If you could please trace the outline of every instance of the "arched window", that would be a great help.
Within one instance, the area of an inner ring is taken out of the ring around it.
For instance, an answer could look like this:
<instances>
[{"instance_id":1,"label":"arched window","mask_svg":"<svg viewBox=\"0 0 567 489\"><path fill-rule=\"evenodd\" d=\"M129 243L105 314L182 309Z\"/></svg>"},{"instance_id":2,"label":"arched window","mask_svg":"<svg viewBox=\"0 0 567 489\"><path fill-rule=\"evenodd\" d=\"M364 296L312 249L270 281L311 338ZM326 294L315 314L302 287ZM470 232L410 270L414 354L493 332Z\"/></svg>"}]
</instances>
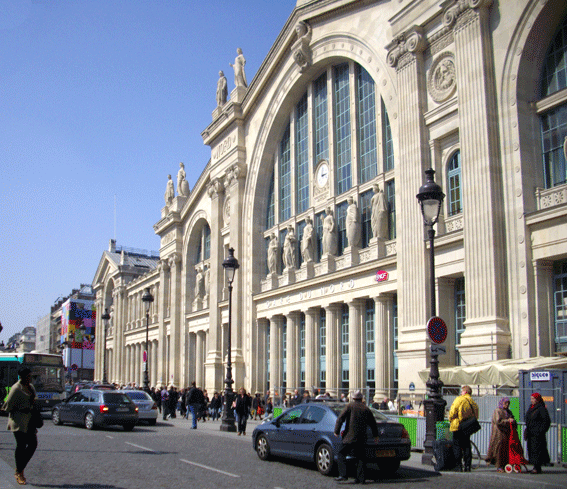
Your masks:
<instances>
[{"instance_id":1,"label":"arched window","mask_svg":"<svg viewBox=\"0 0 567 489\"><path fill-rule=\"evenodd\" d=\"M462 212L461 185L461 174L460 151L457 151L452 157L448 165L447 170L448 192L448 214L451 216Z\"/></svg>"},{"instance_id":2,"label":"arched window","mask_svg":"<svg viewBox=\"0 0 567 489\"><path fill-rule=\"evenodd\" d=\"M541 132L543 152L543 174L545 188L550 188L567 183L567 96L558 98L552 105L552 109L540 114L541 124ZM567 17L566 17L554 37L545 59L541 80L541 97L545 98L567 88Z\"/></svg>"}]
</instances>

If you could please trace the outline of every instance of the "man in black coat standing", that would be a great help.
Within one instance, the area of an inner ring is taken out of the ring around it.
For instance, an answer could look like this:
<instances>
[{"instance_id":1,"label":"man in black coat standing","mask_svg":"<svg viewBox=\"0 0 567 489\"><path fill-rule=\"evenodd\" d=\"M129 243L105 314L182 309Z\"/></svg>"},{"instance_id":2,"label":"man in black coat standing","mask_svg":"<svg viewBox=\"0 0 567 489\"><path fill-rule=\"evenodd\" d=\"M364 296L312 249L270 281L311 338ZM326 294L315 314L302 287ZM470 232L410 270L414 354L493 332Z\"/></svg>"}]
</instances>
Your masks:
<instances>
[{"instance_id":1,"label":"man in black coat standing","mask_svg":"<svg viewBox=\"0 0 567 489\"><path fill-rule=\"evenodd\" d=\"M346 424L342 439L342 446L337 457L337 463L339 472L339 476L334 480L339 481L344 481L348 480L347 473L346 456L351 453L357 460L357 471L355 483L365 484L365 471L366 457L365 452L367 441L367 427L370 427L373 436L376 440L378 436L378 431L375 419L371 411L363 402L363 396L361 390L356 390L353 395L353 401L349 403L338 417L335 425L334 434L341 437L340 429L344 421Z\"/></svg>"},{"instance_id":2,"label":"man in black coat standing","mask_svg":"<svg viewBox=\"0 0 567 489\"><path fill-rule=\"evenodd\" d=\"M186 398L186 402L188 407L187 417L190 411L192 418L192 424L191 429L197 429L197 420L200 411L202 407L205 402L204 394L200 389L196 387L196 383L195 381L191 383L191 388L187 394Z\"/></svg>"}]
</instances>

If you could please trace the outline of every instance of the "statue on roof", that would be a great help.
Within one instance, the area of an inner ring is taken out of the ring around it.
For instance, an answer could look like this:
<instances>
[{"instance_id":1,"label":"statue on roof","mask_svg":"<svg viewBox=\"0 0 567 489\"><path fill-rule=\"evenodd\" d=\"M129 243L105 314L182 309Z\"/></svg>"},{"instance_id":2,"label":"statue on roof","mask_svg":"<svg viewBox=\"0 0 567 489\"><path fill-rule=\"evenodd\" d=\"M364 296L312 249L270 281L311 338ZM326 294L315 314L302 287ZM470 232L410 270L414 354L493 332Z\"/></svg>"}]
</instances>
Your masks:
<instances>
[{"instance_id":1,"label":"statue on roof","mask_svg":"<svg viewBox=\"0 0 567 489\"><path fill-rule=\"evenodd\" d=\"M175 197L174 184L171 175L168 175L168 180L166 188L165 197L165 201L166 205L170 205Z\"/></svg>"},{"instance_id":2,"label":"statue on roof","mask_svg":"<svg viewBox=\"0 0 567 489\"><path fill-rule=\"evenodd\" d=\"M234 70L234 77L235 85L238 89L240 87L247 88L247 82L244 68L246 61L243 55L242 49L237 47L237 56L235 60L234 64L230 63L229 64Z\"/></svg>"},{"instance_id":3,"label":"statue on roof","mask_svg":"<svg viewBox=\"0 0 567 489\"><path fill-rule=\"evenodd\" d=\"M180 168L177 175L177 191L179 196L188 197L189 193L189 185L186 179L186 173L184 168L184 164L182 162L179 164Z\"/></svg>"}]
</instances>

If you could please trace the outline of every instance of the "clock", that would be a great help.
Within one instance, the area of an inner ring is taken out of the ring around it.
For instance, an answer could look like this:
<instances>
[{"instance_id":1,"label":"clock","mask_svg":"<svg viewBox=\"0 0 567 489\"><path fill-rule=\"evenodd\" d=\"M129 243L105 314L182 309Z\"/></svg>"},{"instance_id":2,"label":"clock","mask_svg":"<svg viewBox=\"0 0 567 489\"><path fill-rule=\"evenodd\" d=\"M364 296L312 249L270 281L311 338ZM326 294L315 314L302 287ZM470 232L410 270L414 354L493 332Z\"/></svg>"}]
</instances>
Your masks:
<instances>
[{"instance_id":1,"label":"clock","mask_svg":"<svg viewBox=\"0 0 567 489\"><path fill-rule=\"evenodd\" d=\"M316 179L317 185L321 188L322 188L327 184L329 177L329 167L328 163L324 162L319 165L319 166L316 173Z\"/></svg>"}]
</instances>

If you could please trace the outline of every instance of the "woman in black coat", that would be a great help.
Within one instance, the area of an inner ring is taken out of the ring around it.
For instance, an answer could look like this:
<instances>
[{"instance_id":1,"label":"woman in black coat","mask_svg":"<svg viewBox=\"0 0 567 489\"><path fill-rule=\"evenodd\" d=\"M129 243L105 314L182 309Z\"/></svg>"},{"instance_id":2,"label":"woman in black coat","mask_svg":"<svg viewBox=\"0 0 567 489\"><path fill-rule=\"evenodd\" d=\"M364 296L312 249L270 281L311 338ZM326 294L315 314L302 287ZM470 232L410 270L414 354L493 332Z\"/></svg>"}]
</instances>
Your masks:
<instances>
[{"instance_id":1,"label":"woman in black coat","mask_svg":"<svg viewBox=\"0 0 567 489\"><path fill-rule=\"evenodd\" d=\"M547 447L546 434L551 424L550 417L542 397L538 392L531 395L531 405L526 413L525 418L526 425L524 433L524 437L527 441L528 454L530 463L534 465L534 469L530 472L536 474L541 473L541 466L550 462L550 458Z\"/></svg>"}]
</instances>

